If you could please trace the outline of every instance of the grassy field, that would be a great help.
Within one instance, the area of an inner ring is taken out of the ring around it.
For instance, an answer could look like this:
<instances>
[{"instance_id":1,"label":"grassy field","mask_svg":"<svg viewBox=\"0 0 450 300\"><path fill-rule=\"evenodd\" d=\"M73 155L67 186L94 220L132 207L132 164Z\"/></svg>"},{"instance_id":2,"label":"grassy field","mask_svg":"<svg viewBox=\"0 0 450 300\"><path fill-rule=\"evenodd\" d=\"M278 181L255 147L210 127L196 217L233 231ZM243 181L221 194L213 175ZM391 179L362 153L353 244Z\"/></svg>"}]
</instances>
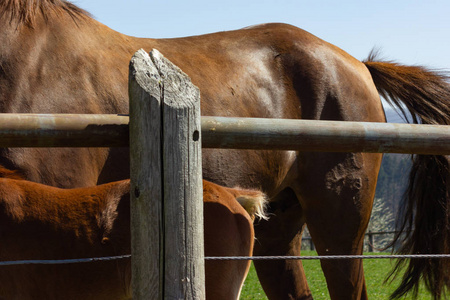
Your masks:
<instances>
[{"instance_id":1,"label":"grassy field","mask_svg":"<svg viewBox=\"0 0 450 300\"><path fill-rule=\"evenodd\" d=\"M380 300L389 299L389 295L394 291L399 281L399 279L391 283L384 284L384 281L386 277L392 269L394 262L389 259L366 259L364 262L364 266L369 299L373 299ZM304 267L309 286L312 292L314 299L319 300L326 300L330 299L323 274L320 267L320 262L317 260L308 260L303 262ZM258 300L267 299L258 281L253 264L246 281L240 299L245 300ZM418 299L431 299L431 295L422 288L421 287ZM302 251L302 255L308 256L317 254L313 251ZM412 299L412 297L406 297L405 299Z\"/></svg>"}]
</instances>

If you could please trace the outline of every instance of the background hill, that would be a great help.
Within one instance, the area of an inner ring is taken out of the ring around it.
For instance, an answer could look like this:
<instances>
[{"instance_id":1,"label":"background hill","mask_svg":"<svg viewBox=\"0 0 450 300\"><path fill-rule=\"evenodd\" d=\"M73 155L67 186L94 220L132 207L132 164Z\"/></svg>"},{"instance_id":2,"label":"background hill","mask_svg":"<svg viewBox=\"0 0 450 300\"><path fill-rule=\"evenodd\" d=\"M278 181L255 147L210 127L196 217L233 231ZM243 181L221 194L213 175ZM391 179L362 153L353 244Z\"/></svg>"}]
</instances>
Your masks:
<instances>
[{"instance_id":1,"label":"background hill","mask_svg":"<svg viewBox=\"0 0 450 300\"><path fill-rule=\"evenodd\" d=\"M383 159L379 174L375 198L380 199L395 216L397 211L398 205L406 188L410 166L411 166L410 155L402 154L387 153L383 155ZM389 108L385 110L387 121L390 123L406 123L397 113L395 110Z\"/></svg>"},{"instance_id":2,"label":"background hill","mask_svg":"<svg viewBox=\"0 0 450 300\"><path fill-rule=\"evenodd\" d=\"M410 155L404 154L384 153L382 162L379 174L374 202L371 219L368 230L374 232L395 231L395 221L397 217L399 206L407 185L411 163ZM375 250L379 250L387 246L393 237L392 233L387 235L376 235L372 241L374 246ZM397 113L395 110L389 108L385 110L387 121L391 123L407 123ZM367 250L368 240L366 236L366 252Z\"/></svg>"}]
</instances>

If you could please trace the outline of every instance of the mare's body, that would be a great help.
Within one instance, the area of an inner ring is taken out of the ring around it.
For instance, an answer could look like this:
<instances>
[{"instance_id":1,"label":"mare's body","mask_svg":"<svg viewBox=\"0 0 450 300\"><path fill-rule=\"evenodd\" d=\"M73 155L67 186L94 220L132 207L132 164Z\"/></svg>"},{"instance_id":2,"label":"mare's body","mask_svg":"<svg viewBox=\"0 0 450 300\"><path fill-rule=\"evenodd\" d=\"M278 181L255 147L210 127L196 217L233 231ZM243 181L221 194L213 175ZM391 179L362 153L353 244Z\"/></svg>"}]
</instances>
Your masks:
<instances>
[{"instance_id":1,"label":"mare's body","mask_svg":"<svg viewBox=\"0 0 450 300\"><path fill-rule=\"evenodd\" d=\"M201 110L203 115L354 121L385 122L385 117L374 79L380 91L393 97L393 103L402 103L424 123L448 124L450 112L448 103L449 89L443 77L421 68L409 68L386 62L360 62L340 49L298 28L283 24L267 24L239 30L177 39L141 39L123 35L97 22L72 5L58 0L27 1L7 0L0 7L0 112L64 113L128 113L127 85L129 60L136 50L143 48L147 51L155 48L189 75L201 92ZM363 235L369 220L381 158L380 154L356 153L300 153L293 151L245 151L216 149L203 151L204 178L228 186L239 185L248 188L262 188L272 201L270 209L274 216L256 227L257 243L254 250L256 255L299 255L302 229L307 223L319 254L362 254ZM37 149L4 149L0 154L0 165L19 171L29 180L61 187L80 187L129 178L128 149ZM255 262L259 278L270 299L307 299L311 297L300 261ZM321 261L331 297L335 299L367 299L362 263L358 260ZM431 228L419 234L423 245L411 243L403 251L411 253L434 251L448 252L448 230L441 233L445 239L430 239L436 228L445 228L449 221L445 211L437 207L448 207L443 180L431 189L437 193L435 203L426 220L438 226L415 224L415 228ZM413 262L410 276L402 282L406 291L416 284L422 273L437 277L438 285L430 286L438 295L449 275L433 263L418 268ZM447 176L446 164L442 170L433 173L437 179ZM422 180L413 178L411 182L422 186ZM440 211L439 217L433 219L431 211ZM417 166L424 165L419 157ZM436 165L433 157L429 164Z\"/></svg>"}]
</instances>

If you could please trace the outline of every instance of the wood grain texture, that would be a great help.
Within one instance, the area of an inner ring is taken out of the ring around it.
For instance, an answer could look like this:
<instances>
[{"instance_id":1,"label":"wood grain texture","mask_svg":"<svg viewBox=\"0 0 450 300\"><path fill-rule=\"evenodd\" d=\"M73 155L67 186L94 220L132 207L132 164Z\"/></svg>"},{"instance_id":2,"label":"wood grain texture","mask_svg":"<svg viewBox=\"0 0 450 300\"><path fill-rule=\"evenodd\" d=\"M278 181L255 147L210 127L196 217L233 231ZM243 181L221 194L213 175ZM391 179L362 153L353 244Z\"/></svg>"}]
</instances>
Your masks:
<instances>
[{"instance_id":1,"label":"wood grain texture","mask_svg":"<svg viewBox=\"0 0 450 300\"><path fill-rule=\"evenodd\" d=\"M203 209L201 171L201 141L199 136L194 139L200 132L200 94L198 88L193 85L189 77L154 49L150 55L161 74L163 85L163 157L164 191L165 229L165 296L169 299L205 299L204 282Z\"/></svg>"},{"instance_id":2,"label":"wood grain texture","mask_svg":"<svg viewBox=\"0 0 450 300\"><path fill-rule=\"evenodd\" d=\"M450 126L444 125L427 125L361 122L275 119L215 117L202 117L202 124L203 148L243 149L288 150L326 152L360 152L383 153L450 154Z\"/></svg>"},{"instance_id":3,"label":"wood grain texture","mask_svg":"<svg viewBox=\"0 0 450 300\"><path fill-rule=\"evenodd\" d=\"M161 142L161 79L158 71L145 51L139 50L132 58L130 64L129 92L130 100L130 152L131 184L131 226L132 248L132 287L133 299L163 299L163 284L162 251L163 233L162 204L161 200L163 196L162 185Z\"/></svg>"},{"instance_id":4,"label":"wood grain texture","mask_svg":"<svg viewBox=\"0 0 450 300\"><path fill-rule=\"evenodd\" d=\"M187 75L160 54L157 50L153 50L149 57L144 51L137 51L130 64L130 138L132 197L132 251L133 299L205 299L202 181L201 169L200 108L200 94Z\"/></svg>"},{"instance_id":5,"label":"wood grain texture","mask_svg":"<svg viewBox=\"0 0 450 300\"><path fill-rule=\"evenodd\" d=\"M202 148L249 149L313 151L328 152L331 148L335 152L413 153L419 154L450 155L450 126L444 125L427 125L338 121L298 120L220 117L205 116L201 118ZM0 114L0 147L127 147L129 143L129 117L125 115L75 114L5 114Z\"/></svg>"},{"instance_id":6,"label":"wood grain texture","mask_svg":"<svg viewBox=\"0 0 450 300\"><path fill-rule=\"evenodd\" d=\"M128 116L113 114L22 114L0 113L0 146L3 147L128 147L129 133Z\"/></svg>"}]
</instances>

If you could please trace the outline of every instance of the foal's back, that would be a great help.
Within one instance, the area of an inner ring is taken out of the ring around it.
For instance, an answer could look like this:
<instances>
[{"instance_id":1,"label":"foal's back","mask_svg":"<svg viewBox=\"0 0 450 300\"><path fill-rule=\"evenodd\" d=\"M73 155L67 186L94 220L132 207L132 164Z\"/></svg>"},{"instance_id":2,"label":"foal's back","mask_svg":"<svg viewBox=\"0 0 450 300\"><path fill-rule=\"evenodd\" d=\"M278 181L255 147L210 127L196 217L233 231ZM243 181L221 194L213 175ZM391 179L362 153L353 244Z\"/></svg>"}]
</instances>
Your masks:
<instances>
[{"instance_id":1,"label":"foal's back","mask_svg":"<svg viewBox=\"0 0 450 300\"><path fill-rule=\"evenodd\" d=\"M129 213L129 184L128 180L87 188L65 190L21 180L0 178L0 252L0 261L21 260L50 260L99 257L130 254ZM47 265L0 266L0 299L82 299L129 299L130 264L129 259L105 262Z\"/></svg>"},{"instance_id":2,"label":"foal's back","mask_svg":"<svg viewBox=\"0 0 450 300\"><path fill-rule=\"evenodd\" d=\"M130 221L129 180L120 181L93 187L73 189L61 189L18 179L4 178L0 178L0 250L0 261L19 260L47 260L81 258L123 255L131 253L130 240ZM127 299L131 298L130 282L131 276L129 258L115 261L71 264L0 266L0 299ZM252 217L264 204L264 198L261 192L226 188L204 181L205 249L205 256L252 256L254 234ZM237 299L250 265L250 261L206 261L206 294L209 299ZM240 196L247 199L247 212L237 200ZM17 178L16 174L8 175Z\"/></svg>"}]
</instances>

